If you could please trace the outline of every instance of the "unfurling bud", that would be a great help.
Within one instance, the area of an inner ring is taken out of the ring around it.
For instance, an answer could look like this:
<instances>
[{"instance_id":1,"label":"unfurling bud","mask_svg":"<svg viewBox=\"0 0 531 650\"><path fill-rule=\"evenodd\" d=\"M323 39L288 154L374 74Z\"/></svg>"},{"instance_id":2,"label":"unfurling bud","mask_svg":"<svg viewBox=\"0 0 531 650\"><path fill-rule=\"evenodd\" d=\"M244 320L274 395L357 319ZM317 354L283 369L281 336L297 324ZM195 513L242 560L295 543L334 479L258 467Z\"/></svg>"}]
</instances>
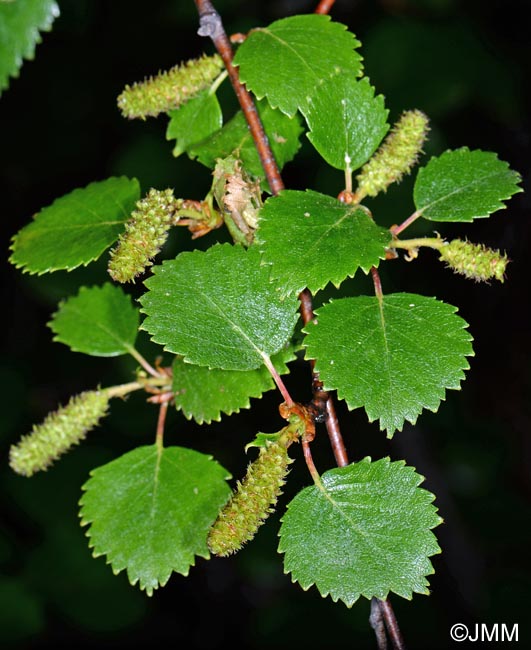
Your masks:
<instances>
[{"instance_id":1,"label":"unfurling bud","mask_svg":"<svg viewBox=\"0 0 531 650\"><path fill-rule=\"evenodd\" d=\"M419 110L413 110L404 112L380 147L372 157L363 167L357 178L359 184L356 193L360 198L367 196L373 197L382 191L386 190L391 183L400 181L404 175L409 173L417 161L429 129L427 116Z\"/></svg>"},{"instance_id":2,"label":"unfurling bud","mask_svg":"<svg viewBox=\"0 0 531 650\"><path fill-rule=\"evenodd\" d=\"M99 422L106 414L110 397L106 391L87 391L71 398L68 404L49 414L41 424L34 426L31 433L23 437L17 445L13 445L10 450L10 466L15 472L24 476L30 476L38 471L47 469L50 465L73 446L77 444L86 436L87 432L97 426Z\"/></svg>"},{"instance_id":3,"label":"unfurling bud","mask_svg":"<svg viewBox=\"0 0 531 650\"><path fill-rule=\"evenodd\" d=\"M117 104L125 118L139 118L144 119L149 116L155 116L176 108L183 104L211 85L223 68L223 63L219 55L213 55L191 60L153 77L126 87L118 98Z\"/></svg>"},{"instance_id":4,"label":"unfurling bud","mask_svg":"<svg viewBox=\"0 0 531 650\"><path fill-rule=\"evenodd\" d=\"M500 282L504 282L505 272L508 261L507 256L499 251L488 248L481 244L474 244L470 242L456 239L443 246L439 250L441 259L445 261L455 272L477 281L487 281L492 278L499 280Z\"/></svg>"},{"instance_id":5,"label":"unfurling bud","mask_svg":"<svg viewBox=\"0 0 531 650\"><path fill-rule=\"evenodd\" d=\"M167 238L174 214L182 201L176 200L171 189L162 191L151 189L147 196L138 202L135 210L126 224L124 233L120 236L117 247L111 251L108 269L109 273L114 280L121 283L132 281L148 267L152 265L152 260L160 251Z\"/></svg>"},{"instance_id":6,"label":"unfurling bud","mask_svg":"<svg viewBox=\"0 0 531 650\"><path fill-rule=\"evenodd\" d=\"M212 554L220 556L227 556L237 551L248 541L254 537L258 529L273 510L284 484L289 464L293 461L288 456L286 444L281 439L274 442L267 442L265 446L260 448L260 453L256 460L249 465L245 478L239 483L231 499L219 514L218 518L211 528L207 542Z\"/></svg>"}]
</instances>

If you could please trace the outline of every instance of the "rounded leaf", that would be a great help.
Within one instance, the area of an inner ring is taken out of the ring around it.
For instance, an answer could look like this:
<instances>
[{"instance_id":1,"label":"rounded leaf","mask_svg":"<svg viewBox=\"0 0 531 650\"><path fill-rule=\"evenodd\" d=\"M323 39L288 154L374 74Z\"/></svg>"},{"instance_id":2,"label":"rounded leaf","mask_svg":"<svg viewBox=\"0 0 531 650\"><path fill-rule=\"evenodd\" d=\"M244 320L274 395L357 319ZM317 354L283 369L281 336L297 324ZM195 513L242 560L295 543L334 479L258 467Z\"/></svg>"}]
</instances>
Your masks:
<instances>
[{"instance_id":1,"label":"rounded leaf","mask_svg":"<svg viewBox=\"0 0 531 650\"><path fill-rule=\"evenodd\" d=\"M187 362L199 365L230 370L250 370L262 366L264 360L282 349L290 339L298 316L298 302L295 297L282 300L274 285L270 283L268 268L260 265L260 254L256 247L245 249L239 245L222 244L213 246L205 252L199 250L182 253L174 260L167 261L154 269L154 275L145 282L149 290L140 300L147 316L141 327L150 333L154 341L164 346L166 350L183 356Z\"/></svg>"},{"instance_id":2,"label":"rounded leaf","mask_svg":"<svg viewBox=\"0 0 531 650\"><path fill-rule=\"evenodd\" d=\"M433 570L429 557L441 551L431 530L442 522L432 502L435 496L418 486L424 479L403 461L391 462L388 457L371 463L370 457L359 462L325 472L319 484L304 489L291 501L283 518L280 533L279 552L285 553L284 564L285 571L306 590L314 584L323 597L330 595L334 601L342 600L349 608L359 597L386 599L391 591L410 600L413 593L428 593L426 576L432 574Z\"/></svg>"},{"instance_id":3,"label":"rounded leaf","mask_svg":"<svg viewBox=\"0 0 531 650\"><path fill-rule=\"evenodd\" d=\"M363 296L340 299L327 304L316 311L317 322L305 326L307 356L316 360L316 369L327 390L336 389L340 398L345 399L350 409L364 407L370 421L380 419L380 428L387 431L389 437L407 421L414 423L424 408L436 411L447 389L458 389L464 376L463 370L469 367L466 357L472 355L471 336L466 329L467 323L455 314L456 308L435 299L414 294L400 293L385 295L380 301L377 297Z\"/></svg>"},{"instance_id":4,"label":"rounded leaf","mask_svg":"<svg viewBox=\"0 0 531 650\"><path fill-rule=\"evenodd\" d=\"M131 299L120 287L107 283L100 287L81 287L78 295L70 298L62 303L49 324L55 335L54 340L68 345L72 350L95 356L109 357L128 353L134 347L139 325L139 311L132 303Z\"/></svg>"},{"instance_id":5,"label":"rounded leaf","mask_svg":"<svg viewBox=\"0 0 531 650\"><path fill-rule=\"evenodd\" d=\"M126 569L131 584L137 584L150 595L159 586L164 586L173 571L187 575L197 556L209 558L206 540L209 529L231 492L226 480L231 476L211 457L189 449L178 447L162 448L154 445L140 447L91 472L91 478L83 487L84 493L80 501L82 525L90 524L87 534L95 557L105 555L115 574Z\"/></svg>"}]
</instances>

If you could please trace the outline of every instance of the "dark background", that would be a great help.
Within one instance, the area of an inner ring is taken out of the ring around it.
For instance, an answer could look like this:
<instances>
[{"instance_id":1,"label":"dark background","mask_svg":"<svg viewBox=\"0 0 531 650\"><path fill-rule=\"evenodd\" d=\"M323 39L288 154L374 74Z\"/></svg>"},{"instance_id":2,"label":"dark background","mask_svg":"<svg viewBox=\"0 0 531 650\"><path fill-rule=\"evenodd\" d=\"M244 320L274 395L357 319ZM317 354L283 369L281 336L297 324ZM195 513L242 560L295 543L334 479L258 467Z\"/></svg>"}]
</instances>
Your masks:
<instances>
[{"instance_id":1,"label":"dark background","mask_svg":"<svg viewBox=\"0 0 531 650\"><path fill-rule=\"evenodd\" d=\"M28 479L14 476L7 466L8 446L75 392L127 380L135 366L130 361L87 358L53 342L46 323L61 298L76 293L79 285L105 281L105 261L85 269L38 278L24 275L7 265L9 239L37 210L75 188L119 173L138 177L144 190L174 186L176 197L201 198L209 187L209 172L194 162L171 157L172 144L165 141L166 118L137 123L122 121L114 101L124 85L213 48L196 34L197 20L192 0L138 3L122 0L62 0L60 18L0 101L1 226L4 267L2 289L4 348L0 361L0 511L0 647L38 648L66 646L116 648L156 644L162 647L220 648L228 643L244 648L371 648L376 646L368 624L369 606L363 599L348 610L343 604L321 599L314 588L305 593L282 572L282 558L276 553L278 516L273 516L243 552L229 559L199 560L187 578L176 575L150 599L128 584L123 573L115 578L103 559L93 560L76 515L80 489L90 470L153 438L157 412L138 395L114 405L111 417L87 441L43 475ZM520 640L529 639L530 541L529 289L526 261L529 244L529 194L519 194L490 219L438 228L446 236L463 236L506 250L511 260L505 285L475 284L449 272L427 252L416 263L392 262L381 272L385 290L415 291L454 303L470 325L476 353L462 391L449 393L438 414L425 413L390 442L358 412L348 413L338 405L351 461L366 456L404 458L424 476L445 521L436 531L444 552L434 560L430 597L391 598L409 648L453 648L448 632L452 623L520 623ZM495 151L522 175L524 189L530 178L530 44L525 1L381 0L338 1L332 13L361 39L366 71L391 110L391 120L406 108L423 108L433 120L428 155L463 145ZM273 393L254 403L255 408L203 428L172 412L165 441L211 453L237 477L245 471L243 448L257 430L275 431L278 396ZM316 1L218 1L229 34L294 13L313 11ZM323 166L305 143L297 159L286 167L284 178L289 188L313 188L335 195L341 188L341 174ZM371 205L377 220L391 225L412 213L410 179ZM308 369L296 362L287 383L295 398L309 399ZM279 510L310 478L298 457ZM315 461L322 472L334 464L324 434L314 444ZM191 246L184 230L169 243L176 250ZM371 291L365 278L346 284L347 291ZM412 227L411 234L433 231L429 225ZM139 340L146 355L154 354L148 340ZM325 290L316 302L335 293Z\"/></svg>"}]
</instances>

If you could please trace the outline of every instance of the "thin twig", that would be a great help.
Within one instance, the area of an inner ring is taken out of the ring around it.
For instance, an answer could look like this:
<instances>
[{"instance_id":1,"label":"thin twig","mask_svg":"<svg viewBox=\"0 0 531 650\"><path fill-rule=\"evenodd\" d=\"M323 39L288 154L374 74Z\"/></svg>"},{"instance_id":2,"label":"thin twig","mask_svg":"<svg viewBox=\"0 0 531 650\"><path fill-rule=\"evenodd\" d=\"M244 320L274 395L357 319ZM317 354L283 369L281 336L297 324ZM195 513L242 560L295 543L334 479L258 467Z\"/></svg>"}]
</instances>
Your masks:
<instances>
[{"instance_id":1,"label":"thin twig","mask_svg":"<svg viewBox=\"0 0 531 650\"><path fill-rule=\"evenodd\" d=\"M369 618L369 622L375 633L377 642L378 650L387 650L388 645L385 627L380 606L380 602L376 598L372 598L371 603L371 609Z\"/></svg>"},{"instance_id":2,"label":"thin twig","mask_svg":"<svg viewBox=\"0 0 531 650\"><path fill-rule=\"evenodd\" d=\"M378 271L376 267L371 267L371 274L374 286L376 297L381 301L383 298L383 293L381 281Z\"/></svg>"},{"instance_id":3,"label":"thin twig","mask_svg":"<svg viewBox=\"0 0 531 650\"><path fill-rule=\"evenodd\" d=\"M159 377L162 375L156 369L152 367L146 359L132 346L127 346L127 351L148 373L154 377Z\"/></svg>"},{"instance_id":4,"label":"thin twig","mask_svg":"<svg viewBox=\"0 0 531 650\"><path fill-rule=\"evenodd\" d=\"M256 146L268 182L273 195L278 194L285 186L251 95L240 82L237 69L232 65L233 53L231 43L223 27L221 18L210 0L194 0L200 17L199 35L210 37L223 60ZM339 426L332 397L327 395L326 408L328 415L326 425L337 464L342 467L349 463ZM396 650L405 650L399 628L389 601L378 601L391 638ZM305 325L314 319L311 294L307 289L298 296L301 303L301 315ZM302 444L305 460L314 481L320 485L320 477L314 464L308 440L303 438ZM321 0L315 13L327 14L335 0ZM322 391L322 384L314 371L312 362L314 394L316 390ZM374 268L373 279L379 279L378 271ZM403 645L395 645L399 640ZM392 230L394 234L401 232Z\"/></svg>"},{"instance_id":5,"label":"thin twig","mask_svg":"<svg viewBox=\"0 0 531 650\"><path fill-rule=\"evenodd\" d=\"M392 234L396 236L408 227L421 216L421 210L417 210L406 219L402 224L393 226L390 230Z\"/></svg>"},{"instance_id":6,"label":"thin twig","mask_svg":"<svg viewBox=\"0 0 531 650\"><path fill-rule=\"evenodd\" d=\"M165 424L169 401L161 402L157 424L156 433L156 445L159 450L161 450L163 446L163 440Z\"/></svg>"},{"instance_id":7,"label":"thin twig","mask_svg":"<svg viewBox=\"0 0 531 650\"><path fill-rule=\"evenodd\" d=\"M320 1L314 13L319 14L328 14L335 2L335 0L320 0Z\"/></svg>"},{"instance_id":8,"label":"thin twig","mask_svg":"<svg viewBox=\"0 0 531 650\"><path fill-rule=\"evenodd\" d=\"M393 645L394 650L406 650L406 646L397 622L391 603L387 600L379 600L378 602L386 627L389 636Z\"/></svg>"}]
</instances>

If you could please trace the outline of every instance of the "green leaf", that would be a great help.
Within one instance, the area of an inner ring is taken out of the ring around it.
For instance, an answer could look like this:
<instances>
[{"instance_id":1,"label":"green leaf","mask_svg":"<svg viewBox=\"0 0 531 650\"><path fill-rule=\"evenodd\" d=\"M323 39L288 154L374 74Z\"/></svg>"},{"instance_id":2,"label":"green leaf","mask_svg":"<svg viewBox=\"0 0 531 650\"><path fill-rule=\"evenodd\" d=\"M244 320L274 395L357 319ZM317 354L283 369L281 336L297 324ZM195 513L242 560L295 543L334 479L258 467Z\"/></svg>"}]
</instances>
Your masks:
<instances>
[{"instance_id":1,"label":"green leaf","mask_svg":"<svg viewBox=\"0 0 531 650\"><path fill-rule=\"evenodd\" d=\"M0 2L0 92L9 86L9 77L17 77L24 59L33 59L36 45L41 42L40 31L49 31L55 18L59 15L59 8L55 0L18 0L11 2Z\"/></svg>"},{"instance_id":2,"label":"green leaf","mask_svg":"<svg viewBox=\"0 0 531 650\"><path fill-rule=\"evenodd\" d=\"M154 267L154 275L145 282L149 290L141 299L143 310L148 316L141 326L150 333L154 342L164 345L166 350L185 357L185 361L199 365L230 370L249 370L260 367L270 356L280 351L290 339L297 319L298 302L296 298L281 300L275 286L269 282L269 273L266 267L260 265L260 252L253 246L247 250L238 245L223 244L213 246L205 252L199 250L182 253L174 260L165 261L162 266Z\"/></svg>"},{"instance_id":3,"label":"green leaf","mask_svg":"<svg viewBox=\"0 0 531 650\"><path fill-rule=\"evenodd\" d=\"M215 94L208 91L204 91L196 97L190 100L178 109L169 112L170 120L168 124L166 135L167 140L176 139L177 141L172 154L177 157L220 129L223 123L221 108Z\"/></svg>"},{"instance_id":4,"label":"green leaf","mask_svg":"<svg viewBox=\"0 0 531 650\"><path fill-rule=\"evenodd\" d=\"M414 188L414 200L417 211L424 218L433 221L462 222L471 222L476 218L484 218L496 211L507 206L502 202L523 189L517 185L521 179L518 173L510 169L507 163L498 159L495 153L478 150L470 151L466 146L456 150L448 151L437 157L433 157L425 167L419 170Z\"/></svg>"},{"instance_id":5,"label":"green leaf","mask_svg":"<svg viewBox=\"0 0 531 650\"><path fill-rule=\"evenodd\" d=\"M137 180L123 177L113 177L104 181L91 183L85 188L77 189L58 199L51 205L43 209L35 216L35 220L23 228L13 238L10 261L17 267L22 267L24 271L33 274L41 274L58 270L71 270L82 265L86 266L97 258L116 241L140 196L140 188Z\"/></svg>"},{"instance_id":6,"label":"green leaf","mask_svg":"<svg viewBox=\"0 0 531 650\"><path fill-rule=\"evenodd\" d=\"M434 572L429 557L441 551L431 530L442 522L433 503L434 495L418 486L424 479L402 461L390 462L389 457L373 462L368 457L357 463L327 471L322 475L320 484L303 489L289 504L281 525L279 551L285 553L284 568L305 591L314 584L323 597L330 595L334 601L342 600L349 608L360 597L386 599L390 591L410 600L413 593L428 594L426 576Z\"/></svg>"},{"instance_id":7,"label":"green leaf","mask_svg":"<svg viewBox=\"0 0 531 650\"><path fill-rule=\"evenodd\" d=\"M257 177L264 177L264 172L250 131L246 120L242 112L238 111L235 116L218 131L202 142L190 148L187 152L192 158L196 158L203 164L213 170L218 158L225 158L235 152L237 156L241 161L246 172ZM270 107L266 101L257 102L257 109L267 135L277 163L280 169L289 161L293 159L300 146L299 138L302 132L301 120L297 117L291 118Z\"/></svg>"},{"instance_id":8,"label":"green leaf","mask_svg":"<svg viewBox=\"0 0 531 650\"><path fill-rule=\"evenodd\" d=\"M250 408L250 398L260 398L263 393L275 387L272 377L265 366L248 371L212 369L187 363L177 356L173 365L173 386L175 405L189 419L194 419L200 424L221 420L221 413L229 415L238 412L243 408ZM280 375L288 373L287 363L295 358L292 347L281 350L272 359L273 364Z\"/></svg>"},{"instance_id":9,"label":"green leaf","mask_svg":"<svg viewBox=\"0 0 531 650\"><path fill-rule=\"evenodd\" d=\"M81 287L77 296L72 297L61 303L58 310L53 316L49 326L55 335L54 340L68 345L72 350L95 356L109 357L129 353L134 346L139 325L139 311L132 303L131 299L120 287L107 283L100 287Z\"/></svg>"},{"instance_id":10,"label":"green leaf","mask_svg":"<svg viewBox=\"0 0 531 650\"><path fill-rule=\"evenodd\" d=\"M333 74L346 70L356 76L361 73L361 56L353 49L361 45L343 24L331 21L328 15L308 14L281 19L264 28L253 29L238 51L233 62L239 67L241 81L260 99L266 96L272 106L292 117L298 109L304 111L309 97L313 95L319 83Z\"/></svg>"},{"instance_id":11,"label":"green leaf","mask_svg":"<svg viewBox=\"0 0 531 650\"><path fill-rule=\"evenodd\" d=\"M306 327L307 356L316 360L316 369L327 390L337 389L339 399L345 399L350 409L364 407L370 421L380 419L380 429L387 430L389 437L407 421L414 423L424 408L436 411L447 389L459 389L464 375L463 370L469 367L466 357L473 355L470 334L465 330L467 323L455 314L456 308L432 298L406 293L384 295L381 301L376 297L363 296L340 299L329 303L316 311L318 324L312 323Z\"/></svg>"},{"instance_id":12,"label":"green leaf","mask_svg":"<svg viewBox=\"0 0 531 650\"><path fill-rule=\"evenodd\" d=\"M268 199L260 213L259 228L257 232L257 242L263 254L263 260L272 265L271 273L284 295L298 293L306 287L313 293L325 287L329 281L337 287L346 277L352 277L360 266L366 274L385 257L385 249L391 241L389 231L376 225L370 216L360 206L349 206L332 197L309 190L305 192L286 190Z\"/></svg>"},{"instance_id":13,"label":"green leaf","mask_svg":"<svg viewBox=\"0 0 531 650\"><path fill-rule=\"evenodd\" d=\"M90 524L87 534L95 557L105 555L115 574L126 569L131 584L137 584L150 595L159 585L164 586L173 571L187 575L197 556L208 558L207 534L219 511L231 493L226 481L231 475L210 457L195 451L179 447L160 448L154 445L140 447L91 472L91 477L83 487L84 493L80 501L82 525Z\"/></svg>"},{"instance_id":14,"label":"green leaf","mask_svg":"<svg viewBox=\"0 0 531 650\"><path fill-rule=\"evenodd\" d=\"M338 169L352 171L362 166L376 150L389 129L387 122L388 111L385 109L383 95L374 96L374 90L366 77L358 81L353 74L340 74L326 81L316 89L305 114L310 130L308 137L321 156L332 166Z\"/></svg>"}]
</instances>

